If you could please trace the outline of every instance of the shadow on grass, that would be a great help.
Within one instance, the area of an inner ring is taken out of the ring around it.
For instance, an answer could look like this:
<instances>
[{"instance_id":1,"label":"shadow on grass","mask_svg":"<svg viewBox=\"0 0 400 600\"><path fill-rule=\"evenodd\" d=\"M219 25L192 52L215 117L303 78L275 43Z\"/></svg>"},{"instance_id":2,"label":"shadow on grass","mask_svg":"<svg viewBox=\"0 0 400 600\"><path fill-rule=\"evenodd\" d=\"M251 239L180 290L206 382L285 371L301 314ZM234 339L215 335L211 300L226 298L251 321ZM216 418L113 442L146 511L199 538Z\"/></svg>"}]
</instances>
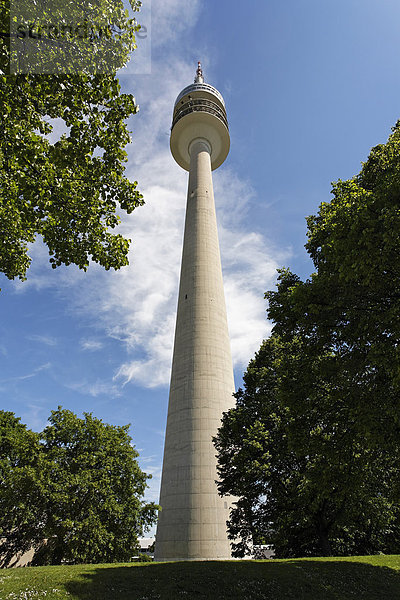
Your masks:
<instances>
[{"instance_id":1,"label":"shadow on grass","mask_svg":"<svg viewBox=\"0 0 400 600\"><path fill-rule=\"evenodd\" d=\"M314 560L281 562L275 561L256 562L252 561L171 563L119 566L106 565L92 566L77 579L65 584L65 588L74 599L81 600L179 600L185 598L189 600L265 600L400 600L400 573L387 567L358 562L356 558L349 562L337 560L321 561Z\"/></svg>"}]
</instances>

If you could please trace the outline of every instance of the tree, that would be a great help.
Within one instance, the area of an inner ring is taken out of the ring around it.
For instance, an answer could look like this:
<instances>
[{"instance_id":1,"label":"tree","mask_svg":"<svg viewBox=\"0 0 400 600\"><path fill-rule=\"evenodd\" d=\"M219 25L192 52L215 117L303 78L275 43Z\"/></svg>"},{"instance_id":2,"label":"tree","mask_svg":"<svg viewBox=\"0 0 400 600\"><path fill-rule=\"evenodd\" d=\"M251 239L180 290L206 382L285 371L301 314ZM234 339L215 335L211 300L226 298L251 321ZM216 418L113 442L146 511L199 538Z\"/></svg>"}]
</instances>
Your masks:
<instances>
[{"instance_id":1,"label":"tree","mask_svg":"<svg viewBox=\"0 0 400 600\"><path fill-rule=\"evenodd\" d=\"M399 349L400 331L398 316L400 309L400 239L399 235L400 217L399 203L400 193L400 121L387 142L373 148L359 175L348 181L339 181L333 184L333 198L331 203L322 203L318 214L308 218L308 242L306 247L316 267L316 272L304 283L290 273L282 279L278 291L268 292L269 314L275 324L275 331L283 336L291 336L293 323L314 343L318 336L320 347L331 348L340 359L341 369L349 373L348 382L353 381L352 389L347 388L360 412L359 426L368 438L373 438L376 444L387 446L390 440L396 449L400 428L400 414L398 408L400 377Z\"/></svg>"},{"instance_id":2,"label":"tree","mask_svg":"<svg viewBox=\"0 0 400 600\"><path fill-rule=\"evenodd\" d=\"M36 551L32 564L43 564L111 562L129 560L138 548L138 538L155 522L157 506L143 501L148 476L140 470L137 461L138 454L132 445L127 426L119 427L106 424L86 412L81 419L70 411L59 408L51 412L48 425L40 436L39 452L34 460L31 475L35 488L40 492L33 500L31 491L20 487L16 469L11 469L9 478L26 504L31 501L31 511L35 518L35 539L30 535L30 531L20 530L24 545L17 548L19 552L33 545ZM2 534L7 542L13 532L21 529L21 514L11 521L5 510ZM2 502L13 510L13 498L2 489Z\"/></svg>"},{"instance_id":3,"label":"tree","mask_svg":"<svg viewBox=\"0 0 400 600\"><path fill-rule=\"evenodd\" d=\"M399 505L392 499L392 482L397 472L391 456L378 448L371 449L353 425L352 407L344 397L341 403L331 404L330 389L335 383L325 374L332 357L310 356L297 336L289 345L273 334L261 347L244 375L244 388L236 392L237 406L225 414L215 442L218 453L220 493L239 497L228 521L235 556L242 556L252 550L253 544L267 543L272 545L276 556L283 558L301 556L367 554L396 549L400 543L399 520Z\"/></svg>"},{"instance_id":4,"label":"tree","mask_svg":"<svg viewBox=\"0 0 400 600\"><path fill-rule=\"evenodd\" d=\"M39 548L43 540L41 525L43 512L42 491L38 471L40 474L40 455L39 435L27 429L13 413L0 410L0 567L13 565L13 558L19 553L24 553L32 547Z\"/></svg>"},{"instance_id":5,"label":"tree","mask_svg":"<svg viewBox=\"0 0 400 600\"><path fill-rule=\"evenodd\" d=\"M317 270L305 283L287 269L280 272L277 289L266 294L269 304L268 315L274 324L271 338L264 343L244 376L245 388L237 393L237 407L225 415L216 443L219 454L220 492L236 494L239 499L229 521L232 538L237 537L236 552L241 553L255 541L263 539L273 544L278 556L367 553L397 551L400 544L399 516L400 490L398 474L400 465L399 424L399 274L400 122L386 144L374 147L359 176L333 184L333 201L321 205L318 215L308 218L308 249Z\"/></svg>"},{"instance_id":6,"label":"tree","mask_svg":"<svg viewBox=\"0 0 400 600\"><path fill-rule=\"evenodd\" d=\"M125 120L139 110L131 94L121 94L119 82L115 76L116 69L126 63L130 52L135 46L135 32L140 27L125 12L122 1L99 0L97 4L92 2L81 3L70 18L74 20L86 13L86 18L95 19L100 13L108 24L119 23L118 33L112 32L111 56L105 59L111 69L93 69L93 64L83 60L80 72L76 73L67 65L65 72L52 71L45 75L40 69L7 75L7 62L12 56L9 36L0 39L0 136L0 270L10 279L25 279L31 260L28 253L29 244L40 237L48 247L52 267L74 264L85 271L92 260L107 268L117 269L128 263L129 240L111 232L120 222L119 209L130 213L144 201L137 188L137 182L130 182L124 174L125 148L130 139ZM96 41L92 36L79 45L69 39L77 48L79 52L96 54ZM0 0L3 32L8 30L9 9L6 0ZM50 138L56 121L66 131L57 139ZM67 4L52 5L57 18L62 20ZM140 2L132 0L133 11L139 10ZM36 8L44 3L35 3Z\"/></svg>"}]
</instances>

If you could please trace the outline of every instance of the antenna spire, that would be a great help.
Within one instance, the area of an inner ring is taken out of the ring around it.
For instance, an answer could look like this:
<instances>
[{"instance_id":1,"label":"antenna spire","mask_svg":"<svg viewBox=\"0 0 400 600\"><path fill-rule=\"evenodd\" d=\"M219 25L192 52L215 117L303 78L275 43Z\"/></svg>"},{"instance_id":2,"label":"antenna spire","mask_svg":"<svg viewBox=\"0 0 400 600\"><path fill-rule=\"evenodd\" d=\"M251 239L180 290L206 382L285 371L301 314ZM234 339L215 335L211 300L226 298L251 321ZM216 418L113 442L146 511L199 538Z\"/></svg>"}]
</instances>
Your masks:
<instances>
[{"instance_id":1,"label":"antenna spire","mask_svg":"<svg viewBox=\"0 0 400 600\"><path fill-rule=\"evenodd\" d=\"M203 71L202 70L201 63L202 62L198 61L198 65L195 78L194 83L204 83Z\"/></svg>"}]
</instances>

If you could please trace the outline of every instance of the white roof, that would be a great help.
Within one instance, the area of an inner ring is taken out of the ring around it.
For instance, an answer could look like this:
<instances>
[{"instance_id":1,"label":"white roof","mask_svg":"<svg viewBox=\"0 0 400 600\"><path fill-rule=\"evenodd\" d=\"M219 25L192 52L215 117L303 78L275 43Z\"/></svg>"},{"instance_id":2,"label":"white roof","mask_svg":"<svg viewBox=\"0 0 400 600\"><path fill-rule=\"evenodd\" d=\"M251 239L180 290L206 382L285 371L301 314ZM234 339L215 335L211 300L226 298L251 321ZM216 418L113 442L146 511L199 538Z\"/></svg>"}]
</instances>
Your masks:
<instances>
[{"instance_id":1,"label":"white roof","mask_svg":"<svg viewBox=\"0 0 400 600\"><path fill-rule=\"evenodd\" d=\"M152 545L155 541L155 537L151 537L153 538L141 538L137 541L139 541L139 545L141 549L145 549Z\"/></svg>"}]
</instances>

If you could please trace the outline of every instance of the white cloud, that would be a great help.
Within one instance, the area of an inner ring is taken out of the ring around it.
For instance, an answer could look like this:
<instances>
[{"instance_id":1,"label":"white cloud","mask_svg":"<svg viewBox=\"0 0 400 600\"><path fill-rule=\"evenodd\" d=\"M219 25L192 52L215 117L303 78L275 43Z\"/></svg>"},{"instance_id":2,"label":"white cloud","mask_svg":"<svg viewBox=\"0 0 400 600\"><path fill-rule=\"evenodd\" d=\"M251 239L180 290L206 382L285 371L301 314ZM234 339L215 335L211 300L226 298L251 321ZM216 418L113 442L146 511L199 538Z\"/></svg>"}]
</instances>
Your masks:
<instances>
[{"instance_id":1,"label":"white cloud","mask_svg":"<svg viewBox=\"0 0 400 600\"><path fill-rule=\"evenodd\" d=\"M27 338L28 340L41 343L45 345L53 347L57 345L57 339L51 336L43 335L29 335Z\"/></svg>"},{"instance_id":2,"label":"white cloud","mask_svg":"<svg viewBox=\"0 0 400 600\"><path fill-rule=\"evenodd\" d=\"M152 44L154 48L166 44L171 44L185 31L189 31L196 23L201 5L200 0L152 0Z\"/></svg>"},{"instance_id":3,"label":"white cloud","mask_svg":"<svg viewBox=\"0 0 400 600\"><path fill-rule=\"evenodd\" d=\"M65 386L72 390L80 393L89 395L95 397L106 395L112 398L121 397L121 391L119 387L113 384L107 380L103 381L98 379L94 382L85 381L70 383Z\"/></svg>"},{"instance_id":4,"label":"white cloud","mask_svg":"<svg viewBox=\"0 0 400 600\"><path fill-rule=\"evenodd\" d=\"M97 351L101 350L104 346L105 345L101 342L97 340L91 339L84 339L80 341L80 345L82 350L93 351Z\"/></svg>"},{"instance_id":5,"label":"white cloud","mask_svg":"<svg viewBox=\"0 0 400 600\"><path fill-rule=\"evenodd\" d=\"M39 235L34 243L28 245L28 250L31 261L31 265L27 273L27 281L21 281L17 279L11 282L12 287L16 293L25 293L32 289L37 290L50 289L57 291L67 288L72 288L84 284L85 278L85 273L74 267L69 268L61 267L55 270L51 269L49 261L49 254L48 249L43 242ZM98 265L93 265L92 270L96 269Z\"/></svg>"},{"instance_id":6,"label":"white cloud","mask_svg":"<svg viewBox=\"0 0 400 600\"><path fill-rule=\"evenodd\" d=\"M29 373L22 375L8 378L0 380L0 383L3 383L15 381L21 381L35 377L37 375L42 371L50 369L51 365L49 362L39 366Z\"/></svg>"},{"instance_id":7,"label":"white cloud","mask_svg":"<svg viewBox=\"0 0 400 600\"><path fill-rule=\"evenodd\" d=\"M48 419L50 415L50 411L44 402L42 406L40 399L35 402L29 403L28 404L23 411L21 417L21 421L27 425L31 429L37 432L42 431L48 424Z\"/></svg>"}]
</instances>

